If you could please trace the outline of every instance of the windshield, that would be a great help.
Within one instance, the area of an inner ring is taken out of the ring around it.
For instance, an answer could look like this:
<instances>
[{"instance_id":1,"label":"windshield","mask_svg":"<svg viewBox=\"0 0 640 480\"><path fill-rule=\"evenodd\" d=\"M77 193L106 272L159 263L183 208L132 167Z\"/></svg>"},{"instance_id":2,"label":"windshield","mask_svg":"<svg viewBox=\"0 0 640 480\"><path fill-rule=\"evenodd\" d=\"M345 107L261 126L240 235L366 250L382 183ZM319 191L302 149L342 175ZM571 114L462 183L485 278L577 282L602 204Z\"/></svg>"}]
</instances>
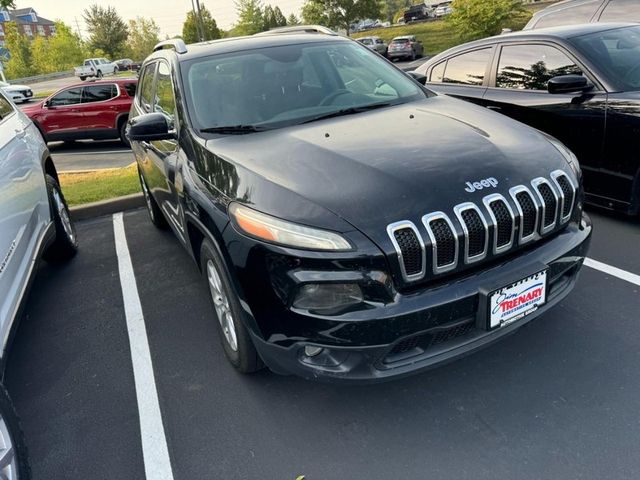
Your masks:
<instances>
[{"instance_id":1,"label":"windshield","mask_svg":"<svg viewBox=\"0 0 640 480\"><path fill-rule=\"evenodd\" d=\"M604 72L619 91L640 91L640 26L633 26L599 32L576 37L569 40L578 50Z\"/></svg>"},{"instance_id":2,"label":"windshield","mask_svg":"<svg viewBox=\"0 0 640 480\"><path fill-rule=\"evenodd\" d=\"M257 49L195 59L185 63L182 75L192 122L199 130L242 125L241 131L249 132L248 125L262 129L277 128L306 122L341 112L357 113L373 105L393 105L427 97L427 93L406 76L366 48L354 42L335 42L300 44Z\"/></svg>"}]
</instances>

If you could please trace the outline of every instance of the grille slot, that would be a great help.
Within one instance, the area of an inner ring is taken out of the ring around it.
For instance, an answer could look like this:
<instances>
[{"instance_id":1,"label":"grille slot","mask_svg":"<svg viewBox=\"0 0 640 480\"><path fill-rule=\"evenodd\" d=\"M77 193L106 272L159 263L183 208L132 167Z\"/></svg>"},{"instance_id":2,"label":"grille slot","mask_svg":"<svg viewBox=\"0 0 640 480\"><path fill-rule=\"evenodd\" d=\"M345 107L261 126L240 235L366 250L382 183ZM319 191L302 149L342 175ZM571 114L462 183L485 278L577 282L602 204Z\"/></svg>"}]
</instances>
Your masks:
<instances>
[{"instance_id":1,"label":"grille slot","mask_svg":"<svg viewBox=\"0 0 640 480\"><path fill-rule=\"evenodd\" d=\"M417 280L423 277L425 273L425 248L422 238L413 223L408 221L402 221L390 225L387 229L389 235L396 250L402 275L405 281L412 281Z\"/></svg>"},{"instance_id":2,"label":"grille slot","mask_svg":"<svg viewBox=\"0 0 640 480\"><path fill-rule=\"evenodd\" d=\"M433 253L433 270L436 275L456 268L458 257L458 237L455 229L448 216L442 212L437 212L423 217L423 224L425 225L431 241Z\"/></svg>"},{"instance_id":3,"label":"grille slot","mask_svg":"<svg viewBox=\"0 0 640 480\"><path fill-rule=\"evenodd\" d=\"M418 355L432 347L460 338L470 333L475 327L475 321L471 319L448 326L438 327L426 332L405 338L395 344L385 360L387 363L391 363L395 360L392 356L405 354L419 348L421 348L413 353ZM401 358L407 358L406 355Z\"/></svg>"},{"instance_id":4,"label":"grille slot","mask_svg":"<svg viewBox=\"0 0 640 480\"><path fill-rule=\"evenodd\" d=\"M486 221L478 207L470 202L458 205L453 209L462 227L464 236L464 259L465 263L472 263L481 260L486 257L488 246L488 226Z\"/></svg>"},{"instance_id":5,"label":"grille slot","mask_svg":"<svg viewBox=\"0 0 640 480\"><path fill-rule=\"evenodd\" d=\"M493 216L493 220L495 225L495 231L494 254L511 247L513 241L514 226L514 215L504 198L499 195L495 195L486 198L485 203Z\"/></svg>"},{"instance_id":6,"label":"grille slot","mask_svg":"<svg viewBox=\"0 0 640 480\"><path fill-rule=\"evenodd\" d=\"M561 192L561 197L560 201L561 207L561 222L563 223L569 220L575 199L575 194L576 190L572 183L561 169L556 171L552 172L551 177L554 182Z\"/></svg>"},{"instance_id":7,"label":"grille slot","mask_svg":"<svg viewBox=\"0 0 640 480\"><path fill-rule=\"evenodd\" d=\"M419 274L422 270L422 251L417 236L413 230L409 228L405 228L400 230L397 230L393 233L399 245L402 254L405 271L408 276Z\"/></svg>"},{"instance_id":8,"label":"grille slot","mask_svg":"<svg viewBox=\"0 0 640 480\"><path fill-rule=\"evenodd\" d=\"M533 239L535 235L536 229L538 222L538 211L537 206L530 191L523 185L511 188L510 193L516 204L516 207L520 218L519 223L519 243L523 244Z\"/></svg>"},{"instance_id":9,"label":"grille slot","mask_svg":"<svg viewBox=\"0 0 640 480\"><path fill-rule=\"evenodd\" d=\"M531 183L534 189L537 193L540 199L542 206L542 222L539 233L544 234L552 230L556 225L558 198L555 192L552 188L549 182L545 179L540 177L541 178L534 179Z\"/></svg>"}]
</instances>

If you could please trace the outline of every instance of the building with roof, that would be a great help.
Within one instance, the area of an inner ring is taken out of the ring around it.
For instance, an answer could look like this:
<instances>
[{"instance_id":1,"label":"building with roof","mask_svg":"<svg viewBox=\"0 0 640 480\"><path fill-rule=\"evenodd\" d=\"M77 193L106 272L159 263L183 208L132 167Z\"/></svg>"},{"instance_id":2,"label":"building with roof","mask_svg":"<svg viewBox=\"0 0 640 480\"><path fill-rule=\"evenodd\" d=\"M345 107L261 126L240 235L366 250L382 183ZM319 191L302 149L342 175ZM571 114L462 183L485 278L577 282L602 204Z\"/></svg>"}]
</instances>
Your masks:
<instances>
[{"instance_id":1,"label":"building with roof","mask_svg":"<svg viewBox=\"0 0 640 480\"><path fill-rule=\"evenodd\" d=\"M49 37L55 34L55 25L53 21L39 16L32 7L10 10L0 10L0 46L4 46L5 28L5 24L11 21L15 22L18 26L19 33L24 35L31 39L38 37L36 36Z\"/></svg>"}]
</instances>

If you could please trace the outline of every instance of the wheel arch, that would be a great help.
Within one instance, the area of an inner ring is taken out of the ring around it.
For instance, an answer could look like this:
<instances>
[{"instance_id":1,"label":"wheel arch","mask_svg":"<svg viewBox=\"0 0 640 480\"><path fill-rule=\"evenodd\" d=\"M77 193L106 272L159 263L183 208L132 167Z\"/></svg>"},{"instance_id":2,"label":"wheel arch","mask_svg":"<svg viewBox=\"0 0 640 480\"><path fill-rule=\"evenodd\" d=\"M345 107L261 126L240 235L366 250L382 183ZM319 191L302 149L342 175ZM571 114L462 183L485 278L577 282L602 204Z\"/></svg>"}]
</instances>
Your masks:
<instances>
[{"instance_id":1,"label":"wheel arch","mask_svg":"<svg viewBox=\"0 0 640 480\"><path fill-rule=\"evenodd\" d=\"M43 169L45 174L49 175L54 178L57 183L59 183L59 179L58 174L48 149L43 153Z\"/></svg>"},{"instance_id":2,"label":"wheel arch","mask_svg":"<svg viewBox=\"0 0 640 480\"><path fill-rule=\"evenodd\" d=\"M129 112L122 112L117 115L116 120L116 128L119 130L122 124L122 123L127 121L129 116Z\"/></svg>"}]
</instances>

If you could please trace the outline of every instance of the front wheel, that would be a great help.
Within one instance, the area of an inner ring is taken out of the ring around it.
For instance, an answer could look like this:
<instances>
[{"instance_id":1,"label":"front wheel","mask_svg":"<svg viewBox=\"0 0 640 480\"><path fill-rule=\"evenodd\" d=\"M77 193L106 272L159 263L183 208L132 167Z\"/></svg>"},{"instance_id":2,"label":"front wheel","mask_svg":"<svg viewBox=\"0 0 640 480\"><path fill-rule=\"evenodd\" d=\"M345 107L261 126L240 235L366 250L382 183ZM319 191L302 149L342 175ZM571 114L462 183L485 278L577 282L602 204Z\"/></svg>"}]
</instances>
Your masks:
<instances>
[{"instance_id":1,"label":"front wheel","mask_svg":"<svg viewBox=\"0 0 640 480\"><path fill-rule=\"evenodd\" d=\"M71 258L77 253L78 245L76 230L71 218L67 203L65 199L58 183L52 176L46 175L45 177L49 200L51 214L55 229L55 240L48 248L44 255L44 259L52 261L66 260Z\"/></svg>"},{"instance_id":2,"label":"front wheel","mask_svg":"<svg viewBox=\"0 0 640 480\"><path fill-rule=\"evenodd\" d=\"M85 76L81 76L79 77L81 81L85 81L87 77Z\"/></svg>"},{"instance_id":3,"label":"front wheel","mask_svg":"<svg viewBox=\"0 0 640 480\"><path fill-rule=\"evenodd\" d=\"M223 259L211 242L205 239L202 244L200 254L201 270L210 292L218 323L221 340L226 357L235 369L242 373L250 373L260 370L264 366L254 346L244 322L244 312L231 284L230 277Z\"/></svg>"},{"instance_id":4,"label":"front wheel","mask_svg":"<svg viewBox=\"0 0 640 480\"><path fill-rule=\"evenodd\" d=\"M31 476L30 468L28 462L28 455L19 420L5 387L0 384L0 478L14 480L29 480Z\"/></svg>"},{"instance_id":5,"label":"front wheel","mask_svg":"<svg viewBox=\"0 0 640 480\"><path fill-rule=\"evenodd\" d=\"M130 142L127 136L126 135L126 130L127 124L126 120L122 121L120 126L119 133L120 140L123 145L127 147L130 147Z\"/></svg>"},{"instance_id":6,"label":"front wheel","mask_svg":"<svg viewBox=\"0 0 640 480\"><path fill-rule=\"evenodd\" d=\"M141 187L151 222L153 223L156 228L163 230L167 228L168 224L164 215L152 195L140 170L138 169Z\"/></svg>"},{"instance_id":7,"label":"front wheel","mask_svg":"<svg viewBox=\"0 0 640 480\"><path fill-rule=\"evenodd\" d=\"M101 71L99 69L96 74L97 78L99 79L103 78L103 75Z\"/></svg>"}]
</instances>

